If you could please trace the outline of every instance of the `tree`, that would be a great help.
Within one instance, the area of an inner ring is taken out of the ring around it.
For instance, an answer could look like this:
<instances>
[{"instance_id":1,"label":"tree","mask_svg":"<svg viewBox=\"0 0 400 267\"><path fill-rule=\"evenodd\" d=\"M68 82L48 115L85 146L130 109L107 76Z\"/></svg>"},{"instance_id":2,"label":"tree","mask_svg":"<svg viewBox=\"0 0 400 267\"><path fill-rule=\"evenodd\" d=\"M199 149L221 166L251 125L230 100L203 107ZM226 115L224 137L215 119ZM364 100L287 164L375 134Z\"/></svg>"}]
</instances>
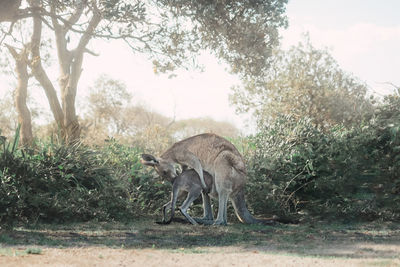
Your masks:
<instances>
[{"instance_id":1,"label":"tree","mask_svg":"<svg viewBox=\"0 0 400 267\"><path fill-rule=\"evenodd\" d=\"M11 92L6 91L5 96L0 99L0 134L8 138L12 138L15 134L18 127L18 113L16 109L16 105L15 100L19 98L19 97L15 95L18 92ZM27 94L26 98L28 100L27 104L30 106L30 112L32 119L31 124L34 130L39 126L35 123L35 119L39 117L42 112L38 104L39 103L34 102ZM20 130L21 135L25 126L21 125ZM26 141L23 145L30 145ZM21 141L23 142L26 140L21 137Z\"/></svg>"},{"instance_id":2,"label":"tree","mask_svg":"<svg viewBox=\"0 0 400 267\"><path fill-rule=\"evenodd\" d=\"M21 141L22 145L26 147L31 145L33 140L32 127L31 114L29 109L26 103L27 102L29 74L28 75L27 54L26 49L23 49L19 54L12 46L7 46L16 63L15 71L17 76L18 83L15 92L15 104L18 115L18 121L21 126L20 130L21 134Z\"/></svg>"},{"instance_id":3,"label":"tree","mask_svg":"<svg viewBox=\"0 0 400 267\"><path fill-rule=\"evenodd\" d=\"M274 119L280 114L292 115L298 118L310 117L314 124L323 128L338 124L350 125L361 120L372 108L371 102L366 97L368 87L352 75L342 70L327 50L315 49L308 39L287 51L281 50L276 51L273 62L269 71L262 82L247 79L243 87L234 87L230 100L237 108L238 113L252 111L255 117L260 121Z\"/></svg>"},{"instance_id":4,"label":"tree","mask_svg":"<svg viewBox=\"0 0 400 267\"><path fill-rule=\"evenodd\" d=\"M181 120L177 121L173 127L174 136L179 140L195 135L207 132L210 133L215 133L222 136L227 137L235 137L239 135L239 130L232 124L228 122L222 121L217 121L208 117L203 118L197 118Z\"/></svg>"},{"instance_id":5,"label":"tree","mask_svg":"<svg viewBox=\"0 0 400 267\"><path fill-rule=\"evenodd\" d=\"M200 133L209 132L218 134L227 137L236 137L239 131L235 126L228 122L216 121L211 118L199 118L182 120L178 120L164 116L156 112L148 110L147 108L140 105L135 105L131 103L131 94L128 92L125 84L106 75L103 75L94 81L94 85L90 87L89 95L85 103L86 106L85 115L82 119L82 139L88 143L99 145L106 139L113 138L118 138L119 141L131 144L134 143L136 147L140 147L148 151L160 153L174 142Z\"/></svg>"},{"instance_id":6,"label":"tree","mask_svg":"<svg viewBox=\"0 0 400 267\"><path fill-rule=\"evenodd\" d=\"M12 99L10 95L6 95L4 98L0 99L0 135L5 136L8 138L12 137L14 135L18 125L17 124L17 115Z\"/></svg>"},{"instance_id":7,"label":"tree","mask_svg":"<svg viewBox=\"0 0 400 267\"><path fill-rule=\"evenodd\" d=\"M45 90L51 110L64 138L68 143L80 137L80 127L76 113L75 104L79 79L82 73L82 61L85 53L95 54L86 47L92 38L123 39L135 52L146 53L153 59L155 72L168 72L180 67L189 67L195 55L202 49L207 49L230 64L232 72L240 74L244 77L257 76L265 71L273 48L278 42L278 28L287 26L287 21L284 15L287 0L253 1L210 1L202 0L196 1L180 0L176 1L164 0L157 1L121 0L71 0L67 1L53 0L29 0L13 5L5 6L13 15L0 17L0 21L10 21L10 25L2 27L3 36L0 43L4 40L19 53L25 49L27 53L27 64L35 78ZM58 84L60 91L60 102L57 96L56 88L43 66L43 45L42 30L49 30L54 33L58 62L60 69ZM19 37L13 34L13 25L22 18L32 18L33 22L26 27L33 33L30 42L14 42Z\"/></svg>"},{"instance_id":8,"label":"tree","mask_svg":"<svg viewBox=\"0 0 400 267\"><path fill-rule=\"evenodd\" d=\"M160 152L172 143L172 134L170 125L174 123L173 119L164 116L155 112L150 111L144 107L137 105L133 105L131 102L132 95L128 92L125 84L106 75L101 75L94 83L94 85L89 88L90 92L88 97L85 101L87 109L85 115L82 119L82 138L84 142L99 145L107 139L112 138L117 138L121 142L130 144L135 143L135 146L140 147L153 152Z\"/></svg>"},{"instance_id":9,"label":"tree","mask_svg":"<svg viewBox=\"0 0 400 267\"><path fill-rule=\"evenodd\" d=\"M113 134L122 134L128 127L122 118L123 118L127 107L130 103L132 97L126 88L126 85L120 81L111 78L106 75L103 75L95 81L94 86L90 88L90 93L88 97L88 101L89 111L94 121L94 127L100 124L106 125Z\"/></svg>"}]
</instances>

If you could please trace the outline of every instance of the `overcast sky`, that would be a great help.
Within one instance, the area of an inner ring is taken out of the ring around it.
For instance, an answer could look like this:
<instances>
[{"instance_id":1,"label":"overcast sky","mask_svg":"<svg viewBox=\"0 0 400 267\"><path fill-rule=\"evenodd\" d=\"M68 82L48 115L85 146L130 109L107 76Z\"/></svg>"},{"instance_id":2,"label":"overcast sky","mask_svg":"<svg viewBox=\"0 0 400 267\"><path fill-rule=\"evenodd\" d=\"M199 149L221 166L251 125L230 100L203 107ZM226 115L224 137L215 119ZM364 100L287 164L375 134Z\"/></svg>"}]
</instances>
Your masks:
<instances>
[{"instance_id":1,"label":"overcast sky","mask_svg":"<svg viewBox=\"0 0 400 267\"><path fill-rule=\"evenodd\" d=\"M282 36L282 46L286 48L299 42L304 32L309 32L312 43L318 48L327 47L343 69L352 73L368 83L372 90L380 94L390 93L391 88L382 83L389 82L400 85L400 18L399 14L400 6L400 1L396 0L291 0L287 7L287 15L289 19L289 28L281 32ZM245 120L246 116L235 115L234 108L229 105L228 98L231 86L239 82L237 78L227 73L224 65L208 55L201 56L201 60L205 66L205 72L191 72L179 71L176 78L169 79L165 76L154 75L151 63L143 56L132 54L131 50L125 44L114 41L108 43L101 41L91 41L90 47L101 55L97 57L86 55L84 62L84 68L79 85L78 96L86 95L87 89L100 74L105 73L111 77L125 82L129 90L133 95L133 101L147 106L152 110L157 111L167 116L174 116L178 119L209 116L217 120L226 120L234 123L246 132ZM0 96L10 88L13 78L0 76ZM31 92L44 107L48 106L43 91ZM55 73L59 69L54 65Z\"/></svg>"}]
</instances>

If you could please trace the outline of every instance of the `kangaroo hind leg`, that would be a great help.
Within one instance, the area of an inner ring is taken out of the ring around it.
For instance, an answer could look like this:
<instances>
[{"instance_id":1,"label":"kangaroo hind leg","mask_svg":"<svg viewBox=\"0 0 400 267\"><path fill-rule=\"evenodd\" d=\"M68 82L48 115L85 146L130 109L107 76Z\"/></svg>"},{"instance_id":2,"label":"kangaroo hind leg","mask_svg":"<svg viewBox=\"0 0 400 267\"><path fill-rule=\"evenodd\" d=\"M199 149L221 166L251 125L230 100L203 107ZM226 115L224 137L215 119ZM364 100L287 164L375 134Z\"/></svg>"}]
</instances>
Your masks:
<instances>
[{"instance_id":1,"label":"kangaroo hind leg","mask_svg":"<svg viewBox=\"0 0 400 267\"><path fill-rule=\"evenodd\" d=\"M189 191L187 197L180 208L181 213L185 216L188 221L194 225L196 225L198 224L187 212L188 209L195 199L196 200L200 195L200 190L196 190L192 191Z\"/></svg>"},{"instance_id":2,"label":"kangaroo hind leg","mask_svg":"<svg viewBox=\"0 0 400 267\"><path fill-rule=\"evenodd\" d=\"M229 197L229 192L226 190L220 190L219 194L218 213L216 221L215 220L214 225L227 225L227 204Z\"/></svg>"},{"instance_id":3,"label":"kangaroo hind leg","mask_svg":"<svg viewBox=\"0 0 400 267\"><path fill-rule=\"evenodd\" d=\"M167 210L171 208L172 202L170 201L164 205L162 210L163 216L163 220L160 222L156 222L159 224L169 224L171 221L171 219L167 220Z\"/></svg>"},{"instance_id":4,"label":"kangaroo hind leg","mask_svg":"<svg viewBox=\"0 0 400 267\"><path fill-rule=\"evenodd\" d=\"M214 221L213 215L210 197L209 195L203 192L202 193L203 207L204 213L203 218L195 218L196 222L197 222L200 224L210 225L213 224L213 219Z\"/></svg>"}]
</instances>

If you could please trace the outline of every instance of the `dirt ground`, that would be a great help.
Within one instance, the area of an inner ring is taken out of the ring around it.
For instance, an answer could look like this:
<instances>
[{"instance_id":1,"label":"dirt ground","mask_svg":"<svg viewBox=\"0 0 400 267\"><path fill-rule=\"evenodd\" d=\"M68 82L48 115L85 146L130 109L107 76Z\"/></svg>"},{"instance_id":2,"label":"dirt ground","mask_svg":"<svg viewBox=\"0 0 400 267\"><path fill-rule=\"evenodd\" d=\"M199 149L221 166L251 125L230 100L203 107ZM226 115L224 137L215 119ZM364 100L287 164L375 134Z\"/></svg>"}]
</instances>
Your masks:
<instances>
[{"instance_id":1,"label":"dirt ground","mask_svg":"<svg viewBox=\"0 0 400 267\"><path fill-rule=\"evenodd\" d=\"M234 224L227 227L196 226L174 223L165 227L148 220L143 221L124 225L113 223L102 224L52 225L42 225L31 228L22 227L0 232L0 266L336 266L400 266L400 224L338 225L299 225L253 226Z\"/></svg>"},{"instance_id":2,"label":"dirt ground","mask_svg":"<svg viewBox=\"0 0 400 267\"><path fill-rule=\"evenodd\" d=\"M87 248L71 248L65 249L47 248L43 249L41 255L5 256L0 256L0 266L92 266L197 266L309 266L400 266L400 258L385 259L380 257L377 252L376 257L347 258L337 257L307 257L296 255L275 254L266 252L261 252L256 249L249 251L243 251L236 247L232 247L216 250L203 250L200 247L201 252L192 251L186 252L182 248L182 251L172 251L153 249L116 249L100 247L91 247ZM362 254L363 249L378 250L384 251L388 249L395 251L400 254L399 246L369 246L367 244L356 253Z\"/></svg>"}]
</instances>

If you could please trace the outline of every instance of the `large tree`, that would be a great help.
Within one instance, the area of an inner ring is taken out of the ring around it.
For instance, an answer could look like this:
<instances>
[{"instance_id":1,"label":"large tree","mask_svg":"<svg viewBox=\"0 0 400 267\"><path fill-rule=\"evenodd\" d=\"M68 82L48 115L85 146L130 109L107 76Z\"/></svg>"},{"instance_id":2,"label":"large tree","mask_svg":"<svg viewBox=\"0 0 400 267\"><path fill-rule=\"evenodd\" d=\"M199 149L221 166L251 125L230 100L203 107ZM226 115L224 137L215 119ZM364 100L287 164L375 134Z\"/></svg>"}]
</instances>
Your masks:
<instances>
[{"instance_id":1,"label":"large tree","mask_svg":"<svg viewBox=\"0 0 400 267\"><path fill-rule=\"evenodd\" d=\"M287 21L284 15L287 0L252 1L202 0L197 1L181 0L176 1L168 0L148 1L130 0L26 0L4 6L4 10L8 8L10 12L1 12L0 21L10 21L1 25L4 36L0 40L4 41L18 53L26 51L26 62L35 78L45 90L53 115L66 141L73 141L79 138L80 126L76 115L75 104L79 79L81 75L84 53L93 53L86 47L92 38L123 39L136 52L147 53L154 63L156 72L165 72L172 71L178 67L190 67L194 57L201 49L206 49L230 64L232 72L239 73L242 77L259 76L265 71L274 46L278 43L278 28L287 26ZM60 100L58 99L54 82L50 79L43 64L44 57L43 34L47 30L54 34L59 67L58 87L60 91ZM32 19L33 23L24 24L32 33L30 42L16 42L19 36L12 34L15 22L24 18Z\"/></svg>"},{"instance_id":2,"label":"large tree","mask_svg":"<svg viewBox=\"0 0 400 267\"><path fill-rule=\"evenodd\" d=\"M263 122L274 119L281 114L289 115L299 118L307 117L312 119L315 124L323 128L338 124L350 125L361 120L372 108L371 102L366 97L368 88L365 83L342 69L326 49L317 49L311 43L307 35L305 40L287 51L278 49L275 53L274 59L269 70L263 78L264 81L249 79L243 85L234 88L230 100L237 108L237 112L252 112L258 121Z\"/></svg>"}]
</instances>

